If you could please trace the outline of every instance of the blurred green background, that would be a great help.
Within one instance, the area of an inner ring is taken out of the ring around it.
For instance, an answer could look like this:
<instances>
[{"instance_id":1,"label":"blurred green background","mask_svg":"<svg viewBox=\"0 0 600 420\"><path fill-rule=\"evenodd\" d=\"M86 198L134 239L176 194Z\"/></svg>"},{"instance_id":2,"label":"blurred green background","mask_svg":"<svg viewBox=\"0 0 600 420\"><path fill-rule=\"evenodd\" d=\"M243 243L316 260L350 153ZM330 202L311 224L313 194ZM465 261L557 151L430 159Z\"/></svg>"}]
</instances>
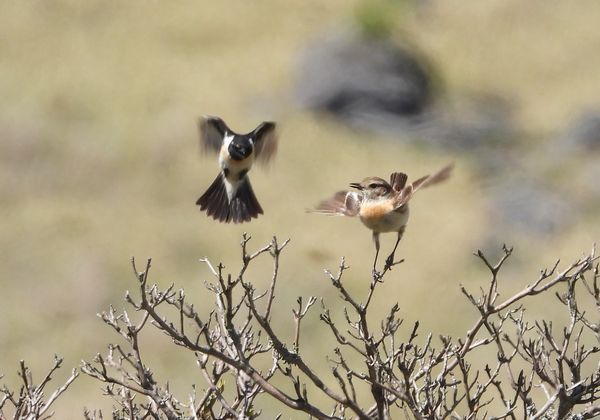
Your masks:
<instances>
[{"instance_id":1,"label":"blurred green background","mask_svg":"<svg viewBox=\"0 0 600 420\"><path fill-rule=\"evenodd\" d=\"M507 294L522 287L557 258L570 263L598 241L598 206L576 207L566 228L540 236L507 232L491 218L487 198L490 186L482 181L477 153L453 152L406 144L348 128L330 117L303 110L294 105L293 93L297 54L319 35L339 26L385 25L387 37L416 46L433 64L444 87L442 102L482 92L508 98L522 138L511 139L521 160L541 174L549 185L566 187L565 201L587 202L587 189L574 182L582 161L595 166L598 156L583 156L557 161L547 153L552 136L565 128L582 109L600 103L600 3L592 0L552 2L505 0L466 3L460 0L409 2L393 11L395 19L381 23L377 4L373 18L364 2L342 0L314 1L140 2L54 0L3 2L0 19L0 344L2 383L15 385L18 359L25 359L40 377L56 353L65 357L65 369L56 376L60 381L82 359L88 360L118 338L95 316L112 304L122 309L124 291L136 288L129 259L153 257L152 280L165 286L173 282L206 309L213 303L203 284L211 275L198 259L205 256L235 272L240 266L238 245L243 231L252 234L251 249L266 244L273 235L292 240L283 256L277 307L280 331L291 338L291 311L297 296L322 295L329 306L342 307L322 268L335 269L342 255L351 267L346 279L352 291L365 294L374 252L370 233L357 221L306 214L305 210L333 192L369 175L385 176L398 169L415 179L453 161L457 166L451 182L419 193L411 207L411 221L397 254L407 261L392 271L377 294L377 307L383 310L398 301L408 325L420 318L423 332L460 335L477 316L459 292L459 283L477 289L488 277L471 253L484 245L499 251L503 241L515 246L515 256L505 271L501 288ZM200 114L220 115L235 131L251 131L262 120L276 120L282 137L278 156L268 169L255 168L250 176L266 215L247 225L221 225L208 218L193 204L218 172L215 158L199 154L195 121ZM161 382L169 379L183 399L194 382L202 384L189 368L194 361L159 334L147 338L153 352L147 355ZM113 403L100 393L101 384L82 376L56 405L57 418L80 417L84 407L109 409ZM249 277L259 288L268 284L270 263L265 259L250 270ZM306 342L305 357L324 367L323 348ZM306 336L324 333L315 310L305 321ZM394 235L385 235L382 242L384 252L393 245ZM282 409L273 401L267 413Z\"/></svg>"}]
</instances>

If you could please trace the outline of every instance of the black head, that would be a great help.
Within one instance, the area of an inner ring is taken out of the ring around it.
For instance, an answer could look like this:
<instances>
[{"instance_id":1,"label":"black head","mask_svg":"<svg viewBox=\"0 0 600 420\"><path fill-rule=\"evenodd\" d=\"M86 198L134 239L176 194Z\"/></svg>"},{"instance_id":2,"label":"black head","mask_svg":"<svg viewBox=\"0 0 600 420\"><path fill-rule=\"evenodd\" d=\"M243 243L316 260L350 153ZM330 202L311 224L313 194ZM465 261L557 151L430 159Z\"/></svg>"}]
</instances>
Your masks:
<instances>
[{"instance_id":1,"label":"black head","mask_svg":"<svg viewBox=\"0 0 600 420\"><path fill-rule=\"evenodd\" d=\"M234 135L234 137L229 144L228 148L228 152L232 159L240 161L248 157L252 153L253 149L253 145L249 137L246 136Z\"/></svg>"}]
</instances>

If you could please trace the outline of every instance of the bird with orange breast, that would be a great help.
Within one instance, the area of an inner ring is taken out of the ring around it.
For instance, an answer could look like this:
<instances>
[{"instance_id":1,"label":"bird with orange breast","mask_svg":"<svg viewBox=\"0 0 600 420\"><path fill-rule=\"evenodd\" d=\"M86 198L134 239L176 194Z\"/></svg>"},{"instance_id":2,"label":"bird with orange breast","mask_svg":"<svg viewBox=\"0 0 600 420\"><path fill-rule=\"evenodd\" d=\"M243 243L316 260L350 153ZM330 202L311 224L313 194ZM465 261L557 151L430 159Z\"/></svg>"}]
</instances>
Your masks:
<instances>
[{"instance_id":1,"label":"bird with orange breast","mask_svg":"<svg viewBox=\"0 0 600 420\"><path fill-rule=\"evenodd\" d=\"M381 233L392 232L397 232L397 239L391 254L387 257L384 270L390 269L394 264L394 254L403 235L409 218L409 203L414 194L420 189L439 183L449 178L454 165L448 165L432 175L427 175L407 184L407 175L398 171L391 174L389 183L380 177L368 177L358 183L351 183L350 186L358 191L339 191L332 197L319 203L312 212L321 214L353 217L358 216L364 225L371 230L376 251L373 269L375 274L380 245L379 237Z\"/></svg>"}]
</instances>

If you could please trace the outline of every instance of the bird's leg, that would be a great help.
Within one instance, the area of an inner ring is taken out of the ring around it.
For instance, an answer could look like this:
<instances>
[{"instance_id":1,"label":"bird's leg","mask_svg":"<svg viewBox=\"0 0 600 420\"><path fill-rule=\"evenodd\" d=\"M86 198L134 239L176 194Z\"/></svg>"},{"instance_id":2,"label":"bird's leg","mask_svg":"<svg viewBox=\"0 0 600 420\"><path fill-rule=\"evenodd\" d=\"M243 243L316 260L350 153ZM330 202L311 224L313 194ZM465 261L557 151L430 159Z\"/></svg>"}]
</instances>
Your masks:
<instances>
[{"instance_id":1,"label":"bird's leg","mask_svg":"<svg viewBox=\"0 0 600 420\"><path fill-rule=\"evenodd\" d=\"M375 245L376 251L375 257L373 265L373 275L378 274L376 270L376 266L379 252L380 248L379 233L377 232L373 232L373 241Z\"/></svg>"},{"instance_id":2,"label":"bird's leg","mask_svg":"<svg viewBox=\"0 0 600 420\"><path fill-rule=\"evenodd\" d=\"M400 241L404 233L405 229L405 225L403 226L402 226L398 232L397 240L393 249L390 255L387 257L386 262L384 269L384 270L388 270L391 269L394 264L394 258L395 252Z\"/></svg>"}]
</instances>

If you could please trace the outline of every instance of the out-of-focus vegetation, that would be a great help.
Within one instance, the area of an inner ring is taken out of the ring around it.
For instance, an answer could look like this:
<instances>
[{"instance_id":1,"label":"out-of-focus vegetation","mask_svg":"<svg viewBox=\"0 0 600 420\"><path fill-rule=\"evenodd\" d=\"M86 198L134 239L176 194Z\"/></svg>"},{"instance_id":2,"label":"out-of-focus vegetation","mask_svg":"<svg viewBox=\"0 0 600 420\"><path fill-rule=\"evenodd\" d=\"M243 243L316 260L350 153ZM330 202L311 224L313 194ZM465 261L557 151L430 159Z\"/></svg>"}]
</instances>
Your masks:
<instances>
[{"instance_id":1,"label":"out-of-focus vegetation","mask_svg":"<svg viewBox=\"0 0 600 420\"><path fill-rule=\"evenodd\" d=\"M413 203L410 223L397 255L406 259L381 288L382 308L398 300L408 322L420 318L422 329L447 334L462 332L476 314L455 311L464 302L457 284L483 281L482 272L470 254L489 232L515 246L516 259L505 271L506 291L516 290L557 257L572 260L598 239L598 211L572 214L576 221L563 231L539 239L496 231L490 222L484 201L487 192L471 169L477 165L477 155L454 155L398 144L348 129L331 120L295 109L290 98L296 54L309 40L334 26L355 22L357 1L158 3L55 0L4 3L0 17L0 204L0 351L5 382L17 381L12 373L19 359L26 359L34 372L43 371L54 353L62 355L67 369L101 350L111 334L94 315L113 303L119 306L124 290L131 287L129 257L153 256L155 282L180 284L189 293L205 294L206 267L197 261L203 255L235 267L241 233L247 231L261 244L274 235L293 238L282 261L280 305L293 304L297 295L335 295L321 269L335 267L343 254L351 268L346 278L355 291L366 286L373 254L370 233L355 220L320 217L303 212L320 199L368 175L385 176L395 170L405 170L412 178L423 175L454 159L457 170L451 183L420 193ZM418 46L435 64L444 81L446 99L484 92L506 97L516 108L516 121L525 131L528 148L544 150L543 136L562 130L582 108L600 101L600 33L597 29L600 4L592 0L547 2L493 1L470 3L454 0L418 2L389 34ZM253 170L251 178L266 215L245 226L219 225L199 212L193 204L217 173L215 158L199 155L195 119L203 113L222 116L234 129L249 130L266 118L280 122L281 138L279 153L271 168ZM55 406L58 413L77 417L84 406L109 408L95 383L81 377ZM173 376L182 375L181 392L188 392L188 383L200 381L161 335L155 336L149 359ZM269 267L257 265L249 275L254 283L267 282ZM551 183L562 183L561 174L572 173L577 161L549 173ZM546 155L537 153L530 163L536 167ZM393 235L382 239L383 248L393 246ZM279 328L292 328L285 318ZM318 319L305 319L305 328Z\"/></svg>"}]
</instances>

